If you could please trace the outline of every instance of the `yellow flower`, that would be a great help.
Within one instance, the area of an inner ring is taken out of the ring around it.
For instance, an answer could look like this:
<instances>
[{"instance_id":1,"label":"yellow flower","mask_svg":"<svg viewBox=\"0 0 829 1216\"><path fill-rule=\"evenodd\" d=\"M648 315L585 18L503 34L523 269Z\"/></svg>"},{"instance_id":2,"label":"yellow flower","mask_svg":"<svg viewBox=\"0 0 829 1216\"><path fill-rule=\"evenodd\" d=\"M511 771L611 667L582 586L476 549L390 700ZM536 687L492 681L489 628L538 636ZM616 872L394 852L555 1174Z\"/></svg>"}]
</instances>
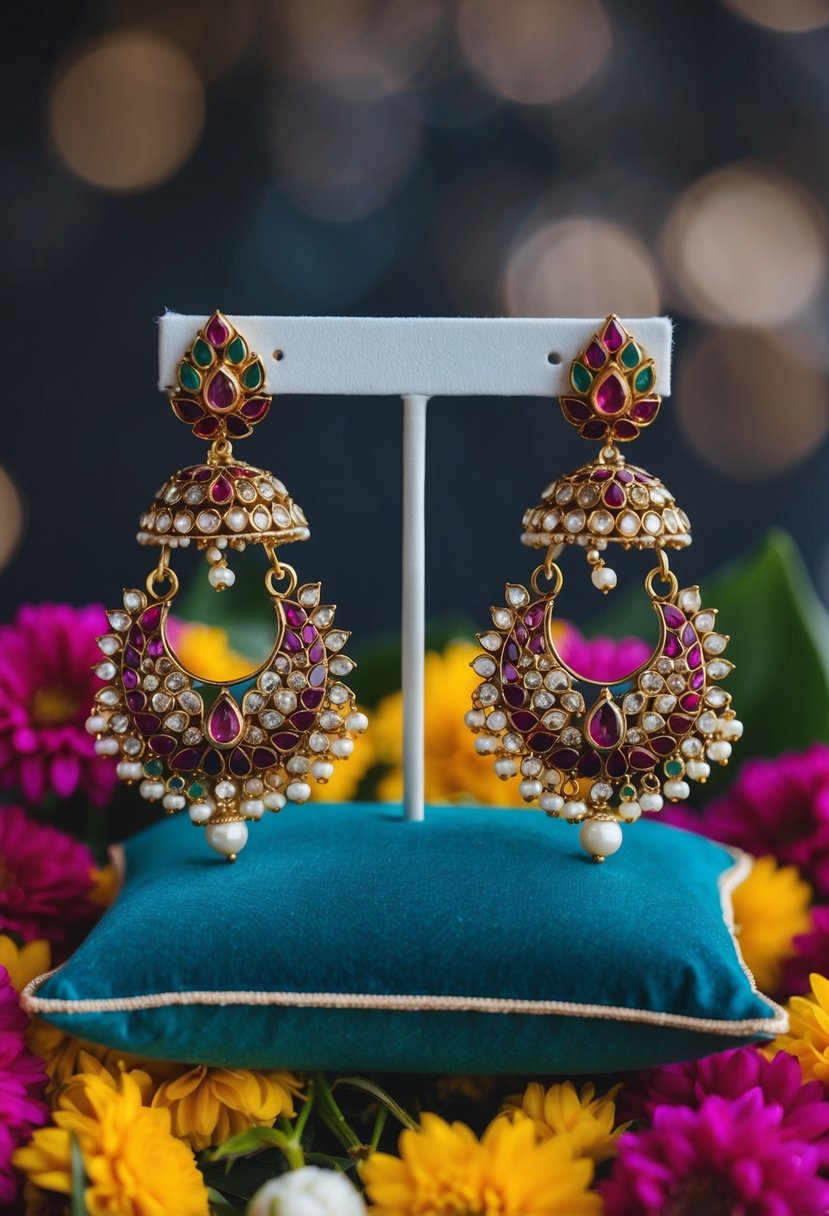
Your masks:
<instances>
[{"instance_id":1,"label":"yellow flower","mask_svg":"<svg viewBox=\"0 0 829 1216\"><path fill-rule=\"evenodd\" d=\"M471 694L480 681L469 665L480 651L478 647L462 641L449 643L443 653L430 652L426 655L424 685L426 712L424 747L425 751L425 797L432 803L461 803L469 801L491 805L524 805L515 782L503 782L495 775L491 758L483 758L475 752L472 735L464 722L464 715L471 707ZM396 692L383 699L374 711L370 727L379 760L392 768L380 783L379 795L383 800L396 801L402 797L402 728L403 716L402 693Z\"/></svg>"},{"instance_id":2,"label":"yellow flower","mask_svg":"<svg viewBox=\"0 0 829 1216\"><path fill-rule=\"evenodd\" d=\"M796 1056L799 1061L804 1081L816 1079L829 1084L829 979L813 973L810 977L812 996L793 996L787 1005L790 1021L789 1032L780 1036L771 1044L766 1053L771 1056L782 1050Z\"/></svg>"},{"instance_id":3,"label":"yellow flower","mask_svg":"<svg viewBox=\"0 0 829 1216\"><path fill-rule=\"evenodd\" d=\"M221 627L198 623L180 623L180 628L175 637L175 650L182 664L203 679L229 682L245 676L256 666L255 662L231 648L227 634Z\"/></svg>"},{"instance_id":4,"label":"yellow flower","mask_svg":"<svg viewBox=\"0 0 829 1216\"><path fill-rule=\"evenodd\" d=\"M196 1066L161 1084L151 1101L154 1108L163 1107L169 1111L173 1133L185 1140L197 1151L219 1143L252 1126L271 1126L279 1116L294 1115L293 1098L301 1092L300 1081L288 1072L237 1070Z\"/></svg>"},{"instance_id":5,"label":"yellow flower","mask_svg":"<svg viewBox=\"0 0 829 1216\"><path fill-rule=\"evenodd\" d=\"M539 1143L530 1120L495 1119L479 1141L471 1130L462 1123L449 1124L434 1114L423 1114L421 1131L404 1130L399 1141L400 1157L375 1152L360 1168L370 1202L371 1216L595 1216L601 1212L601 1197L590 1190L594 1167L588 1158L573 1158L570 1141L561 1135Z\"/></svg>"},{"instance_id":6,"label":"yellow flower","mask_svg":"<svg viewBox=\"0 0 829 1216\"><path fill-rule=\"evenodd\" d=\"M616 1141L628 1125L621 1125L614 1130L615 1114L615 1100L622 1085L616 1085L601 1097L596 1097L595 1085L586 1082L578 1093L571 1080L560 1084L555 1084L545 1091L541 1083L529 1083L524 1093L507 1099L500 1118L508 1117L514 1121L531 1120L539 1140L545 1141L555 1136L564 1136L570 1141L574 1155L590 1157L596 1165L616 1155Z\"/></svg>"},{"instance_id":7,"label":"yellow flower","mask_svg":"<svg viewBox=\"0 0 829 1216\"><path fill-rule=\"evenodd\" d=\"M50 1080L47 1092L53 1093L62 1087L77 1073L98 1073L106 1071L115 1077L122 1068L139 1069L151 1076L157 1085L190 1066L161 1061L145 1059L85 1041L43 1021L34 1018L27 1029L27 1045L32 1052L44 1061Z\"/></svg>"},{"instance_id":8,"label":"yellow flower","mask_svg":"<svg viewBox=\"0 0 829 1216\"><path fill-rule=\"evenodd\" d=\"M93 869L92 874L92 888L89 894L89 899L95 904L102 907L107 907L114 902L120 888L121 876L115 866L111 862L102 867Z\"/></svg>"},{"instance_id":9,"label":"yellow flower","mask_svg":"<svg viewBox=\"0 0 829 1216\"><path fill-rule=\"evenodd\" d=\"M76 1138L86 1173L85 1206L89 1216L208 1216L208 1194L190 1148L170 1134L170 1113L163 1109L149 1109L142 1100L151 1082L145 1073L129 1072L114 1078L107 1074L76 1076L60 1093L51 1126L37 1130L28 1144L14 1153L13 1162L39 1189L64 1195L71 1194L71 1140Z\"/></svg>"},{"instance_id":10,"label":"yellow flower","mask_svg":"<svg viewBox=\"0 0 829 1216\"><path fill-rule=\"evenodd\" d=\"M51 966L51 948L49 942L43 939L37 939L19 946L10 936L4 934L0 936L0 965L7 970L13 987L19 992L34 978L49 970Z\"/></svg>"},{"instance_id":11,"label":"yellow flower","mask_svg":"<svg viewBox=\"0 0 829 1216\"><path fill-rule=\"evenodd\" d=\"M764 856L757 859L748 878L735 889L732 897L734 917L741 953L759 988L769 992L775 992L779 985L784 961L793 955L792 938L807 932L810 926L809 907L812 895L811 889L794 865L779 866L772 856Z\"/></svg>"}]
</instances>

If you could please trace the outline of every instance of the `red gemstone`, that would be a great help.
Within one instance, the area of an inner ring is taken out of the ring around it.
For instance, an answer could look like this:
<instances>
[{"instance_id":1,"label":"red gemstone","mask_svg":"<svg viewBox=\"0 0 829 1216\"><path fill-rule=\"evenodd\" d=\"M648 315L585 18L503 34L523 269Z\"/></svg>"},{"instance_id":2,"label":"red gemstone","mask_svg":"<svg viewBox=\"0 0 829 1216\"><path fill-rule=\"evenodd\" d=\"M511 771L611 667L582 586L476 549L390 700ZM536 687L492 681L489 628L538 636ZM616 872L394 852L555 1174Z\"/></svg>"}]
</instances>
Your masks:
<instances>
[{"instance_id":1,"label":"red gemstone","mask_svg":"<svg viewBox=\"0 0 829 1216\"><path fill-rule=\"evenodd\" d=\"M683 612L673 605L667 604L663 604L662 609L665 620L669 628L678 629L685 624L686 618Z\"/></svg>"},{"instance_id":2,"label":"red gemstone","mask_svg":"<svg viewBox=\"0 0 829 1216\"><path fill-rule=\"evenodd\" d=\"M536 654L540 654L544 652L546 648L545 638L540 632L531 637L528 648L531 653Z\"/></svg>"},{"instance_id":3,"label":"red gemstone","mask_svg":"<svg viewBox=\"0 0 829 1216\"><path fill-rule=\"evenodd\" d=\"M254 749L252 756L254 766L260 770L264 770L274 766L277 762L278 758L276 753L266 748L260 747Z\"/></svg>"},{"instance_id":4,"label":"red gemstone","mask_svg":"<svg viewBox=\"0 0 829 1216\"><path fill-rule=\"evenodd\" d=\"M237 397L237 388L234 381L223 368L219 368L214 374L209 383L206 396L207 403L213 409L221 411L229 409L235 404Z\"/></svg>"},{"instance_id":5,"label":"red gemstone","mask_svg":"<svg viewBox=\"0 0 829 1216\"><path fill-rule=\"evenodd\" d=\"M206 416L196 423L193 429L194 436L204 439L213 439L219 430L219 421L215 418Z\"/></svg>"},{"instance_id":6,"label":"red gemstone","mask_svg":"<svg viewBox=\"0 0 829 1216\"><path fill-rule=\"evenodd\" d=\"M273 736L272 741L275 747L281 751L291 751L297 746L299 739L299 735L287 732L283 732Z\"/></svg>"},{"instance_id":7,"label":"red gemstone","mask_svg":"<svg viewBox=\"0 0 829 1216\"><path fill-rule=\"evenodd\" d=\"M205 329L205 336L210 344L215 347L221 347L226 343L229 337L229 329L223 320L218 314L214 314L208 323Z\"/></svg>"},{"instance_id":8,"label":"red gemstone","mask_svg":"<svg viewBox=\"0 0 829 1216\"><path fill-rule=\"evenodd\" d=\"M252 432L250 427L245 420L236 414L230 414L225 421L228 434L237 438L243 438L249 436Z\"/></svg>"},{"instance_id":9,"label":"red gemstone","mask_svg":"<svg viewBox=\"0 0 829 1216\"><path fill-rule=\"evenodd\" d=\"M140 666L140 657L138 653L134 648L127 646L123 653L123 661L126 667L136 669Z\"/></svg>"},{"instance_id":10,"label":"red gemstone","mask_svg":"<svg viewBox=\"0 0 829 1216\"><path fill-rule=\"evenodd\" d=\"M236 776L245 776L251 771L251 762L249 757L241 748L237 748L232 752L229 762L229 767L232 773Z\"/></svg>"},{"instance_id":11,"label":"red gemstone","mask_svg":"<svg viewBox=\"0 0 829 1216\"><path fill-rule=\"evenodd\" d=\"M539 753L545 753L555 746L556 740L554 736L540 731L538 731L529 736L527 741L528 747L533 751Z\"/></svg>"},{"instance_id":12,"label":"red gemstone","mask_svg":"<svg viewBox=\"0 0 829 1216\"><path fill-rule=\"evenodd\" d=\"M526 710L520 710L512 715L512 720L516 729L524 735L538 727L538 719L536 715Z\"/></svg>"},{"instance_id":13,"label":"red gemstone","mask_svg":"<svg viewBox=\"0 0 829 1216\"><path fill-rule=\"evenodd\" d=\"M324 648L321 642L318 639L310 648L308 652L309 661L312 663L318 663L324 656Z\"/></svg>"},{"instance_id":14,"label":"red gemstone","mask_svg":"<svg viewBox=\"0 0 829 1216\"><path fill-rule=\"evenodd\" d=\"M692 724L692 720L682 715L676 714L672 714L669 718L668 724L671 731L676 735L684 734L689 730Z\"/></svg>"},{"instance_id":15,"label":"red gemstone","mask_svg":"<svg viewBox=\"0 0 829 1216\"><path fill-rule=\"evenodd\" d=\"M651 740L650 745L657 754L664 757L672 754L676 748L676 741L674 737L666 735Z\"/></svg>"},{"instance_id":16,"label":"red gemstone","mask_svg":"<svg viewBox=\"0 0 829 1216\"><path fill-rule=\"evenodd\" d=\"M126 698L126 702L129 709L134 713L140 712L146 706L146 697L144 693L139 691L132 691L127 693Z\"/></svg>"},{"instance_id":17,"label":"red gemstone","mask_svg":"<svg viewBox=\"0 0 829 1216\"><path fill-rule=\"evenodd\" d=\"M513 664L505 662L502 668L503 679L511 684L516 682L519 678L517 670ZM510 704L516 704L510 697L506 697ZM521 698L517 704L523 704L523 692ZM505 695L507 691L516 691L504 689Z\"/></svg>"},{"instance_id":18,"label":"red gemstone","mask_svg":"<svg viewBox=\"0 0 829 1216\"><path fill-rule=\"evenodd\" d=\"M214 469L209 466L199 466L193 470L193 477L195 481L201 483L211 479L214 475Z\"/></svg>"},{"instance_id":19,"label":"red gemstone","mask_svg":"<svg viewBox=\"0 0 829 1216\"><path fill-rule=\"evenodd\" d=\"M576 399L564 398L561 402L563 410L568 418L575 423L579 423L587 421L591 416L591 412L588 405L584 402Z\"/></svg>"},{"instance_id":20,"label":"red gemstone","mask_svg":"<svg viewBox=\"0 0 829 1216\"><path fill-rule=\"evenodd\" d=\"M635 439L638 435L638 427L627 419L622 419L614 423L613 428L613 435L620 440L628 440Z\"/></svg>"},{"instance_id":21,"label":"red gemstone","mask_svg":"<svg viewBox=\"0 0 829 1216\"><path fill-rule=\"evenodd\" d=\"M674 658L678 656L681 652L682 648L678 639L675 634L669 634L664 645L663 652L667 657Z\"/></svg>"},{"instance_id":22,"label":"red gemstone","mask_svg":"<svg viewBox=\"0 0 829 1216\"><path fill-rule=\"evenodd\" d=\"M134 719L135 724L140 733L147 735L153 735L158 729L160 725L160 718L154 715L141 713L136 715Z\"/></svg>"},{"instance_id":23,"label":"red gemstone","mask_svg":"<svg viewBox=\"0 0 829 1216\"><path fill-rule=\"evenodd\" d=\"M242 408L240 412L244 418L251 422L257 422L262 419L268 410L270 403L269 398L255 398L248 401Z\"/></svg>"},{"instance_id":24,"label":"red gemstone","mask_svg":"<svg viewBox=\"0 0 829 1216\"><path fill-rule=\"evenodd\" d=\"M627 765L623 753L618 750L610 753L606 760L605 766L608 775L612 777L620 777L624 775L627 769Z\"/></svg>"},{"instance_id":25,"label":"red gemstone","mask_svg":"<svg viewBox=\"0 0 829 1216\"><path fill-rule=\"evenodd\" d=\"M505 702L513 708L519 708L525 704L525 694L522 688L508 685L502 688L502 692ZM506 679L506 668L504 668ZM514 677L517 678L517 672Z\"/></svg>"},{"instance_id":26,"label":"red gemstone","mask_svg":"<svg viewBox=\"0 0 829 1216\"><path fill-rule=\"evenodd\" d=\"M601 769L601 760L598 754L592 750L585 753L580 759L578 763L578 771L582 777L593 777L597 776Z\"/></svg>"},{"instance_id":27,"label":"red gemstone","mask_svg":"<svg viewBox=\"0 0 829 1216\"><path fill-rule=\"evenodd\" d=\"M604 415L614 415L619 413L625 406L627 399L627 391L625 383L617 372L611 371L600 384L596 390L593 398L596 409Z\"/></svg>"},{"instance_id":28,"label":"red gemstone","mask_svg":"<svg viewBox=\"0 0 829 1216\"><path fill-rule=\"evenodd\" d=\"M656 763L656 758L648 752L640 748L631 748L629 755L629 762L631 767L639 770L652 768Z\"/></svg>"},{"instance_id":29,"label":"red gemstone","mask_svg":"<svg viewBox=\"0 0 829 1216\"><path fill-rule=\"evenodd\" d=\"M606 356L604 350L594 338L585 352L585 361L592 369L598 369L604 364Z\"/></svg>"},{"instance_id":30,"label":"red gemstone","mask_svg":"<svg viewBox=\"0 0 829 1216\"><path fill-rule=\"evenodd\" d=\"M190 424L198 421L204 414L202 407L196 402L189 399L181 398L174 398L172 402L174 410L180 419Z\"/></svg>"},{"instance_id":31,"label":"red gemstone","mask_svg":"<svg viewBox=\"0 0 829 1216\"><path fill-rule=\"evenodd\" d=\"M209 747L205 753L202 763L202 767L206 775L211 776L217 776L224 771L224 759L220 753Z\"/></svg>"},{"instance_id":32,"label":"red gemstone","mask_svg":"<svg viewBox=\"0 0 829 1216\"><path fill-rule=\"evenodd\" d=\"M616 480L623 484L628 484L634 479L632 474L629 469L623 467L616 470L615 474Z\"/></svg>"},{"instance_id":33,"label":"red gemstone","mask_svg":"<svg viewBox=\"0 0 829 1216\"><path fill-rule=\"evenodd\" d=\"M683 695L679 700L679 704L682 709L688 712L694 712L699 708L700 700L700 696L696 693L690 692Z\"/></svg>"},{"instance_id":34,"label":"red gemstone","mask_svg":"<svg viewBox=\"0 0 829 1216\"><path fill-rule=\"evenodd\" d=\"M198 767L201 754L199 750L194 748L181 750L174 756L170 762L171 768L183 771L192 771Z\"/></svg>"},{"instance_id":35,"label":"red gemstone","mask_svg":"<svg viewBox=\"0 0 829 1216\"><path fill-rule=\"evenodd\" d=\"M161 605L155 605L145 610L140 619L140 623L143 629L149 633L153 632L157 629L160 622L161 614Z\"/></svg>"},{"instance_id":36,"label":"red gemstone","mask_svg":"<svg viewBox=\"0 0 829 1216\"><path fill-rule=\"evenodd\" d=\"M701 648L697 645L690 650L687 659L690 668L697 668L701 666L702 661Z\"/></svg>"},{"instance_id":37,"label":"red gemstone","mask_svg":"<svg viewBox=\"0 0 829 1216\"><path fill-rule=\"evenodd\" d=\"M158 755L168 755L173 752L176 746L176 741L173 737L166 735L155 735L150 740L150 746Z\"/></svg>"},{"instance_id":38,"label":"red gemstone","mask_svg":"<svg viewBox=\"0 0 829 1216\"><path fill-rule=\"evenodd\" d=\"M606 428L605 423L598 419L591 419L582 426L579 433L586 439L595 440L601 439L605 436Z\"/></svg>"},{"instance_id":39,"label":"red gemstone","mask_svg":"<svg viewBox=\"0 0 829 1216\"><path fill-rule=\"evenodd\" d=\"M320 687L311 687L305 689L300 697L301 703L306 709L317 709L323 701L325 694L325 690ZM324 671L320 667L312 671L308 682L317 683L310 678L314 675L314 671L322 671L324 676Z\"/></svg>"},{"instance_id":40,"label":"red gemstone","mask_svg":"<svg viewBox=\"0 0 829 1216\"><path fill-rule=\"evenodd\" d=\"M553 753L549 757L550 764L559 769L565 771L572 769L577 763L579 759L579 754L575 749L563 748Z\"/></svg>"},{"instance_id":41,"label":"red gemstone","mask_svg":"<svg viewBox=\"0 0 829 1216\"><path fill-rule=\"evenodd\" d=\"M691 676L690 683L691 688L695 690L699 690L704 686L705 680L705 675L702 670L697 671ZM128 673L124 673L125 677Z\"/></svg>"},{"instance_id":42,"label":"red gemstone","mask_svg":"<svg viewBox=\"0 0 829 1216\"><path fill-rule=\"evenodd\" d=\"M524 622L527 627L532 630L536 629L542 623L544 616L545 608L543 604L539 602L531 606L524 615Z\"/></svg>"},{"instance_id":43,"label":"red gemstone","mask_svg":"<svg viewBox=\"0 0 829 1216\"><path fill-rule=\"evenodd\" d=\"M317 638L317 632L315 626L309 622L302 627L301 634L302 640L307 645L311 644Z\"/></svg>"},{"instance_id":44,"label":"red gemstone","mask_svg":"<svg viewBox=\"0 0 829 1216\"><path fill-rule=\"evenodd\" d=\"M303 732L309 730L316 720L316 714L309 710L297 710L290 718L290 724L297 730Z\"/></svg>"},{"instance_id":45,"label":"red gemstone","mask_svg":"<svg viewBox=\"0 0 829 1216\"><path fill-rule=\"evenodd\" d=\"M624 332L615 320L611 320L606 327L602 336L605 347L612 353L619 349L625 340L625 336Z\"/></svg>"},{"instance_id":46,"label":"red gemstone","mask_svg":"<svg viewBox=\"0 0 829 1216\"><path fill-rule=\"evenodd\" d=\"M619 508L625 503L625 494L622 488L615 482L610 482L607 486L603 495L603 499L606 505L612 508Z\"/></svg>"},{"instance_id":47,"label":"red gemstone","mask_svg":"<svg viewBox=\"0 0 829 1216\"><path fill-rule=\"evenodd\" d=\"M621 739L621 722L619 713L611 702L606 701L589 715L586 725L586 733L594 744L598 747L605 750L617 746Z\"/></svg>"},{"instance_id":48,"label":"red gemstone","mask_svg":"<svg viewBox=\"0 0 829 1216\"><path fill-rule=\"evenodd\" d=\"M219 475L211 487L209 493L209 495L212 501L219 504L228 502L232 496L232 486L228 479L223 475Z\"/></svg>"},{"instance_id":49,"label":"red gemstone","mask_svg":"<svg viewBox=\"0 0 829 1216\"><path fill-rule=\"evenodd\" d=\"M212 741L220 745L227 745L231 743L240 735L242 728L242 718L232 702L226 698L222 698L215 703L207 718L206 725L207 734Z\"/></svg>"},{"instance_id":50,"label":"red gemstone","mask_svg":"<svg viewBox=\"0 0 829 1216\"><path fill-rule=\"evenodd\" d=\"M284 613L287 624L295 629L300 627L305 623L307 616L305 611L300 605L290 602L284 605Z\"/></svg>"},{"instance_id":51,"label":"red gemstone","mask_svg":"<svg viewBox=\"0 0 829 1216\"><path fill-rule=\"evenodd\" d=\"M681 636L681 640L684 646L688 646L693 645L697 638L696 632L690 622L683 630Z\"/></svg>"},{"instance_id":52,"label":"red gemstone","mask_svg":"<svg viewBox=\"0 0 829 1216\"><path fill-rule=\"evenodd\" d=\"M286 631L282 645L283 650L290 653L295 653L303 649L303 646L300 637L295 633L291 631Z\"/></svg>"},{"instance_id":53,"label":"red gemstone","mask_svg":"<svg viewBox=\"0 0 829 1216\"><path fill-rule=\"evenodd\" d=\"M122 671L122 682L125 689L135 689L138 682L138 676L136 672L126 669Z\"/></svg>"},{"instance_id":54,"label":"red gemstone","mask_svg":"<svg viewBox=\"0 0 829 1216\"><path fill-rule=\"evenodd\" d=\"M645 398L634 405L630 413L631 418L640 423L647 423L653 420L661 403L659 398Z\"/></svg>"},{"instance_id":55,"label":"red gemstone","mask_svg":"<svg viewBox=\"0 0 829 1216\"><path fill-rule=\"evenodd\" d=\"M144 635L140 628L137 626L133 626L130 631L128 636L130 644L137 649L143 648L145 640Z\"/></svg>"}]
</instances>

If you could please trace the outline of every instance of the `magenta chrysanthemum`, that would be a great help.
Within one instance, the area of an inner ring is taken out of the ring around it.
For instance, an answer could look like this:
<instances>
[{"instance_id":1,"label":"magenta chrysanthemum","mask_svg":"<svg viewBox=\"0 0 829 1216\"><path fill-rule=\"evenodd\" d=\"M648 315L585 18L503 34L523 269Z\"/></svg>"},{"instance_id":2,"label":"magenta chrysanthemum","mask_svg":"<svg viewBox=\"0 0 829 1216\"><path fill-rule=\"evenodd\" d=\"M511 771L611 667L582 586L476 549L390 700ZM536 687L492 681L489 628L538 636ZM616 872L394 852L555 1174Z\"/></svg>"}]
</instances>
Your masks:
<instances>
[{"instance_id":1,"label":"magenta chrysanthemum","mask_svg":"<svg viewBox=\"0 0 829 1216\"><path fill-rule=\"evenodd\" d=\"M95 755L94 740L86 731L84 725L100 683L90 667L102 658L95 639L108 630L104 610L97 605L75 608L67 605L43 604L21 606L12 624L0 626L0 788L17 790L29 805L39 804L49 792L65 798L80 790L94 805L105 805L115 786L114 764Z\"/></svg>"},{"instance_id":2,"label":"magenta chrysanthemum","mask_svg":"<svg viewBox=\"0 0 829 1216\"><path fill-rule=\"evenodd\" d=\"M601 1186L607 1216L766 1216L825 1216L829 1202L829 1184L819 1177L819 1152L813 1145L786 1137L782 1130L783 1107L764 1104L762 1092L755 1088L734 1101L715 1095L706 1096L695 1110L685 1106L659 1106L654 1112L651 1129L623 1135L617 1145L619 1154L611 1179Z\"/></svg>"},{"instance_id":3,"label":"magenta chrysanthemum","mask_svg":"<svg viewBox=\"0 0 829 1216\"><path fill-rule=\"evenodd\" d=\"M32 819L20 807L0 806L0 932L18 933L25 942L41 936L52 942L63 942L81 922L87 921L97 912L89 897L93 880L94 859L87 847L61 831Z\"/></svg>"},{"instance_id":4,"label":"magenta chrysanthemum","mask_svg":"<svg viewBox=\"0 0 829 1216\"><path fill-rule=\"evenodd\" d=\"M625 637L618 640L607 637L585 638L577 628L568 622L564 625L562 635L556 638L557 649L560 657L571 669L587 679L612 682L620 679L636 669L650 656L652 649L647 643L637 637Z\"/></svg>"},{"instance_id":5,"label":"magenta chrysanthemum","mask_svg":"<svg viewBox=\"0 0 829 1216\"><path fill-rule=\"evenodd\" d=\"M49 1108L43 1097L47 1078L44 1064L26 1049L24 1037L28 1019L20 1008L17 994L11 985L7 971L0 965L0 1203L4 1208L12 1203L18 1191L18 1177L11 1165L11 1155L19 1145L27 1141L33 1130L46 1122Z\"/></svg>"},{"instance_id":6,"label":"magenta chrysanthemum","mask_svg":"<svg viewBox=\"0 0 829 1216\"><path fill-rule=\"evenodd\" d=\"M801 1068L794 1056L781 1051L769 1061L753 1046L727 1051L698 1060L651 1070L625 1088L624 1106L619 1118L651 1118L659 1106L685 1106L696 1109L711 1094L732 1101L755 1089L760 1093L764 1105L780 1107L782 1114L780 1133L785 1138L812 1144L818 1151L822 1170L829 1168L829 1104L824 1099L823 1085L816 1081L803 1084Z\"/></svg>"},{"instance_id":7,"label":"magenta chrysanthemum","mask_svg":"<svg viewBox=\"0 0 829 1216\"><path fill-rule=\"evenodd\" d=\"M795 937L791 945L796 954L785 962L781 987L786 997L794 995L808 994L810 990L810 974L815 973L823 975L829 974L829 906L823 905L811 908L812 926L809 932Z\"/></svg>"},{"instance_id":8,"label":"magenta chrysanthemum","mask_svg":"<svg viewBox=\"0 0 829 1216\"><path fill-rule=\"evenodd\" d=\"M829 898L829 746L817 743L802 752L785 754L773 759L753 759L744 764L735 782L723 796L713 801L704 813L666 806L663 817L687 829L741 848L755 855L773 854L781 864L794 864L813 886L819 898Z\"/></svg>"}]
</instances>

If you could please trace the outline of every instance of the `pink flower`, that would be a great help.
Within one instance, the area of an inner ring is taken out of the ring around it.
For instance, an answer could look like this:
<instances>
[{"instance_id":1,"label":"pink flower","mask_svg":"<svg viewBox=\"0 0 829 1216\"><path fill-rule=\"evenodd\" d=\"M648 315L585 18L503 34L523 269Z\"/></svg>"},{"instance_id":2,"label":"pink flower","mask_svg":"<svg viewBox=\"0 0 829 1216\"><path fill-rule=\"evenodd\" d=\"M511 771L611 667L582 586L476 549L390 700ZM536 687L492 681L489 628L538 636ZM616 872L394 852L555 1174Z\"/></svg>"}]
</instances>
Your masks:
<instances>
[{"instance_id":1,"label":"pink flower","mask_svg":"<svg viewBox=\"0 0 829 1216\"><path fill-rule=\"evenodd\" d=\"M710 1094L694 1109L684 1106L658 1106L650 1130L622 1135L617 1144L619 1154L610 1179L600 1187L605 1203L605 1216L690 1216L695 1213L717 1216L825 1216L829 1202L829 1184L819 1177L819 1153L815 1146L785 1137L781 1130L784 1114L781 1106L764 1104L762 1092L756 1088L733 1100Z\"/></svg>"},{"instance_id":2,"label":"pink flower","mask_svg":"<svg viewBox=\"0 0 829 1216\"><path fill-rule=\"evenodd\" d=\"M829 906L824 905L811 908L812 926L809 932L795 937L792 943L795 955L784 963L782 990L787 997L796 994L808 994L810 990L809 976L815 972L822 975L829 975Z\"/></svg>"},{"instance_id":3,"label":"pink flower","mask_svg":"<svg viewBox=\"0 0 829 1216\"><path fill-rule=\"evenodd\" d=\"M11 1165L11 1157L16 1148L27 1140L33 1130L46 1122L49 1110L44 1095L47 1078L44 1064L26 1049L24 1036L28 1019L22 1010L5 968L0 967L0 1203L4 1208L12 1203L18 1191L18 1177Z\"/></svg>"},{"instance_id":4,"label":"pink flower","mask_svg":"<svg viewBox=\"0 0 829 1216\"><path fill-rule=\"evenodd\" d=\"M0 626L0 789L16 788L29 805L39 804L49 792L66 799L79 790L96 806L107 803L116 782L114 764L95 755L94 740L83 728L100 682L90 668L103 658L96 645L96 637L108 631L104 610L96 604L79 609L66 605L42 604L21 606L12 624Z\"/></svg>"},{"instance_id":5,"label":"pink flower","mask_svg":"<svg viewBox=\"0 0 829 1216\"><path fill-rule=\"evenodd\" d=\"M575 626L568 622L563 627L563 633L556 637L557 650L561 659L574 671L587 679L611 682L618 681L635 670L651 655L652 649L647 643L637 637L626 637L618 640L607 637L585 638Z\"/></svg>"},{"instance_id":6,"label":"pink flower","mask_svg":"<svg viewBox=\"0 0 829 1216\"><path fill-rule=\"evenodd\" d=\"M755 855L773 854L781 864L795 864L814 888L818 897L829 898L829 745L817 743L800 753L787 753L772 759L752 759L744 764L735 782L724 795L714 800L703 813L667 806L662 813L664 818L685 828L745 850Z\"/></svg>"},{"instance_id":7,"label":"pink flower","mask_svg":"<svg viewBox=\"0 0 829 1216\"><path fill-rule=\"evenodd\" d=\"M61 831L32 819L19 806L0 807L0 932L18 933L26 942L42 936L52 942L63 942L80 924L100 912L90 901L94 859L87 847Z\"/></svg>"},{"instance_id":8,"label":"pink flower","mask_svg":"<svg viewBox=\"0 0 829 1216\"><path fill-rule=\"evenodd\" d=\"M651 1118L657 1108L664 1106L686 1106L697 1110L707 1096L715 1095L732 1101L753 1090L760 1093L764 1105L778 1107L783 1112L779 1130L782 1137L814 1145L818 1151L822 1170L829 1168L829 1103L824 1100L823 1086L817 1080L803 1085L799 1062L794 1056L780 1051L769 1061L753 1046L727 1051L698 1060L652 1070L641 1074L637 1081L624 1089L625 1107L619 1118Z\"/></svg>"}]
</instances>

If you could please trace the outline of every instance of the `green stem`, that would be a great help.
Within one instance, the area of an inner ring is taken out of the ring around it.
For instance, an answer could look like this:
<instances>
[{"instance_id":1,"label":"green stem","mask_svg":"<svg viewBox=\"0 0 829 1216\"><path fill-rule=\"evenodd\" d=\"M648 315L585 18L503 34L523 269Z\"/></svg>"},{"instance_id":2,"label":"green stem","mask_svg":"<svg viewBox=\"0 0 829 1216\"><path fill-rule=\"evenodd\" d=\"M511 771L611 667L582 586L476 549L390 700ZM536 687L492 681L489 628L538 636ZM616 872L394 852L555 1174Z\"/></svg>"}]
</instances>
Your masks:
<instances>
[{"instance_id":1,"label":"green stem","mask_svg":"<svg viewBox=\"0 0 829 1216\"><path fill-rule=\"evenodd\" d=\"M297 1129L286 1119L279 1119L280 1126L285 1136L285 1143L280 1147L291 1170L303 1168L306 1164L303 1148L301 1142L301 1133L297 1134Z\"/></svg>"},{"instance_id":2,"label":"green stem","mask_svg":"<svg viewBox=\"0 0 829 1216\"><path fill-rule=\"evenodd\" d=\"M328 1126L335 1133L346 1148L358 1148L363 1145L361 1140L347 1122L339 1106L334 1098L332 1090L323 1074L318 1072L314 1079L317 1092L322 1105L322 1112L328 1115L331 1121Z\"/></svg>"},{"instance_id":3,"label":"green stem","mask_svg":"<svg viewBox=\"0 0 829 1216\"><path fill-rule=\"evenodd\" d=\"M371 1152L376 1151L389 1113L387 1108L379 1104L370 1143Z\"/></svg>"}]
</instances>

